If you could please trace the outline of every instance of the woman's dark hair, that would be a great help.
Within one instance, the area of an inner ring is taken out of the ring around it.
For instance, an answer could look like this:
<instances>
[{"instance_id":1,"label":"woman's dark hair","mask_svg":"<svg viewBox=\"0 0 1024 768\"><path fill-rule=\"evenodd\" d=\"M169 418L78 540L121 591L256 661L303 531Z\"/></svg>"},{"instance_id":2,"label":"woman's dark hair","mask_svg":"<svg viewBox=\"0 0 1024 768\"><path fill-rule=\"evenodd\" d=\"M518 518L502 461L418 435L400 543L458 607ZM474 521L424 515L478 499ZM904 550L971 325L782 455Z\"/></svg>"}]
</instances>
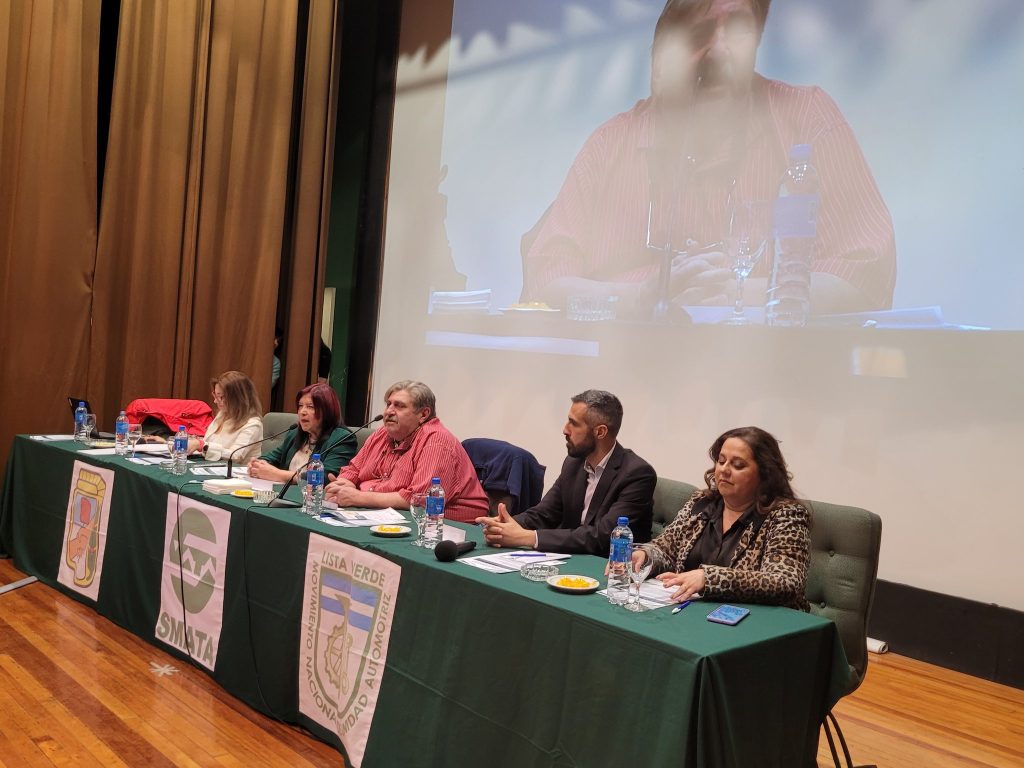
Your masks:
<instances>
[{"instance_id":1,"label":"woman's dark hair","mask_svg":"<svg viewBox=\"0 0 1024 768\"><path fill-rule=\"evenodd\" d=\"M307 386L298 392L295 399L296 411L303 396L308 396L312 399L315 415L321 421L320 444L341 424L341 412L339 400L334 390L328 384L320 382ZM296 443L299 448L307 439L306 433L298 426L295 438Z\"/></svg>"},{"instance_id":2,"label":"woman's dark hair","mask_svg":"<svg viewBox=\"0 0 1024 768\"><path fill-rule=\"evenodd\" d=\"M778 504L795 500L795 495L790 484L791 477L777 440L773 435L758 427L749 426L729 430L718 437L709 449L709 456L713 462L713 466L705 472L704 479L711 494L717 497L719 493L714 483L714 471L723 445L729 438L737 438L743 441L750 449L758 470L759 480L756 496L757 511L762 514L766 514Z\"/></svg>"}]
</instances>

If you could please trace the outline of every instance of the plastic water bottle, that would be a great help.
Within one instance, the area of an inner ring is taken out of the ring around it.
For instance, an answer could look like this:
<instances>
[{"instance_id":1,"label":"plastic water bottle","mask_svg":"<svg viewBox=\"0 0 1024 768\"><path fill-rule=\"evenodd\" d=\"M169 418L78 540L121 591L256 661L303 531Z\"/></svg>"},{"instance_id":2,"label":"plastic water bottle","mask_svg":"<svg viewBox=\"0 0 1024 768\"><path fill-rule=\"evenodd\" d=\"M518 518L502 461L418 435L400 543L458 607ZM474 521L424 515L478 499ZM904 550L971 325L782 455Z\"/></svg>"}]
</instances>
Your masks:
<instances>
[{"instance_id":1,"label":"plastic water bottle","mask_svg":"<svg viewBox=\"0 0 1024 768\"><path fill-rule=\"evenodd\" d=\"M633 534L628 525L628 517L620 516L617 520L617 527L611 532L607 592L608 601L615 605L626 604L630 577L628 570L632 554Z\"/></svg>"},{"instance_id":2,"label":"plastic water bottle","mask_svg":"<svg viewBox=\"0 0 1024 768\"><path fill-rule=\"evenodd\" d=\"M115 422L115 454L123 456L127 454L129 441L128 439L129 421L124 410L121 410Z\"/></svg>"},{"instance_id":3,"label":"plastic water bottle","mask_svg":"<svg viewBox=\"0 0 1024 768\"><path fill-rule=\"evenodd\" d=\"M775 250L766 302L766 321L771 326L793 327L805 325L810 313L810 277L817 231L817 219L820 202L819 177L811 161L811 144L797 144L790 148L789 165L781 180L774 213Z\"/></svg>"},{"instance_id":4,"label":"plastic water bottle","mask_svg":"<svg viewBox=\"0 0 1024 768\"><path fill-rule=\"evenodd\" d=\"M423 546L431 549L443 540L443 528L445 497L445 493L442 487L440 478L434 477L427 493L426 504L426 523Z\"/></svg>"},{"instance_id":5,"label":"plastic water bottle","mask_svg":"<svg viewBox=\"0 0 1024 768\"><path fill-rule=\"evenodd\" d=\"M83 443L88 440L89 435L85 434L86 430L86 424L87 410L84 402L80 401L74 413L74 421L75 425L74 432L74 441Z\"/></svg>"},{"instance_id":6,"label":"plastic water bottle","mask_svg":"<svg viewBox=\"0 0 1024 768\"><path fill-rule=\"evenodd\" d=\"M173 441L172 462L172 472L176 475L184 475L187 470L188 437L185 426L180 425Z\"/></svg>"},{"instance_id":7,"label":"plastic water bottle","mask_svg":"<svg viewBox=\"0 0 1024 768\"><path fill-rule=\"evenodd\" d=\"M306 514L312 517L318 517L322 514L323 506L325 479L325 470L319 454L314 453L306 469L305 484L303 488L304 503L303 509Z\"/></svg>"}]
</instances>

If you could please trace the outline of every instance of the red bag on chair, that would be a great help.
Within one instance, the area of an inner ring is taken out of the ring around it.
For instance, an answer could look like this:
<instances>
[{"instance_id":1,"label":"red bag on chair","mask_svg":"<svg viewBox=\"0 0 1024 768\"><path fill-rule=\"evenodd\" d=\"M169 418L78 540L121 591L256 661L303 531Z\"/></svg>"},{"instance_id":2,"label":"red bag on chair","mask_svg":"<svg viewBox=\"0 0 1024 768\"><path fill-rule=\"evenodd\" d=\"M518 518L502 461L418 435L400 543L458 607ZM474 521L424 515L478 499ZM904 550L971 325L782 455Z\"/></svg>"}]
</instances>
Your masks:
<instances>
[{"instance_id":1,"label":"red bag on chair","mask_svg":"<svg viewBox=\"0 0 1024 768\"><path fill-rule=\"evenodd\" d=\"M180 425L184 425L190 435L203 435L213 419L213 411L207 403L199 400L156 398L135 399L126 406L125 412L130 422L142 423L147 417L156 419L167 425L171 432L175 433Z\"/></svg>"}]
</instances>

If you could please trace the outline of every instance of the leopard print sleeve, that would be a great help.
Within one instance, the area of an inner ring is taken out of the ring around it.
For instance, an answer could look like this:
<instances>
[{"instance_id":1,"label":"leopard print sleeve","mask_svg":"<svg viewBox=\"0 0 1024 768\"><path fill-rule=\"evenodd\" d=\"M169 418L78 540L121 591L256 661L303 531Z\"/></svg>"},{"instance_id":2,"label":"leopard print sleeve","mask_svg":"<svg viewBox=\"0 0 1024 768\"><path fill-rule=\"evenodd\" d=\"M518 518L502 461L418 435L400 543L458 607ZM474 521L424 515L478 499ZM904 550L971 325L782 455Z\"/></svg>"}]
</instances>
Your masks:
<instances>
[{"instance_id":1,"label":"leopard print sleeve","mask_svg":"<svg viewBox=\"0 0 1024 768\"><path fill-rule=\"evenodd\" d=\"M806 611L808 607L805 595L806 579L810 553L810 515L806 508L795 502L788 502L771 511L760 529L754 542L737 555L732 567L705 566L706 585L704 597L742 602L782 605Z\"/></svg>"},{"instance_id":2,"label":"leopard print sleeve","mask_svg":"<svg viewBox=\"0 0 1024 768\"><path fill-rule=\"evenodd\" d=\"M653 555L654 564L652 570L652 577L661 573L682 570L682 565L699 532L702 528L695 506L699 501L707 496L707 491L698 490L687 500L672 522L656 537L650 542L648 551Z\"/></svg>"}]
</instances>

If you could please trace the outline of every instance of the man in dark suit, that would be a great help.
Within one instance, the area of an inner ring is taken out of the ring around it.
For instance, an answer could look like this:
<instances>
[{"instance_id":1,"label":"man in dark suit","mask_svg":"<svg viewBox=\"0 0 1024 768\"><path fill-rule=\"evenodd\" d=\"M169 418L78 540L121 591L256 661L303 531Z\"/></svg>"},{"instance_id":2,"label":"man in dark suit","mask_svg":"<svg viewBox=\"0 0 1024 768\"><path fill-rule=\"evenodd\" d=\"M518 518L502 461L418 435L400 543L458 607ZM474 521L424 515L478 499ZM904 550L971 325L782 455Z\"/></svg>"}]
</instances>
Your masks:
<instances>
[{"instance_id":1,"label":"man in dark suit","mask_svg":"<svg viewBox=\"0 0 1024 768\"><path fill-rule=\"evenodd\" d=\"M652 521L652 501L656 480L655 471L647 462L615 441L622 422L623 408L617 397L602 390L588 390L574 397L563 432L568 454L558 479L537 505L511 518L503 504L499 506L499 517L477 517L477 522L484 525L487 544L498 547L528 547L549 552L588 553L604 556L608 554L610 535L619 516L627 517L636 541L649 541Z\"/></svg>"}]
</instances>

